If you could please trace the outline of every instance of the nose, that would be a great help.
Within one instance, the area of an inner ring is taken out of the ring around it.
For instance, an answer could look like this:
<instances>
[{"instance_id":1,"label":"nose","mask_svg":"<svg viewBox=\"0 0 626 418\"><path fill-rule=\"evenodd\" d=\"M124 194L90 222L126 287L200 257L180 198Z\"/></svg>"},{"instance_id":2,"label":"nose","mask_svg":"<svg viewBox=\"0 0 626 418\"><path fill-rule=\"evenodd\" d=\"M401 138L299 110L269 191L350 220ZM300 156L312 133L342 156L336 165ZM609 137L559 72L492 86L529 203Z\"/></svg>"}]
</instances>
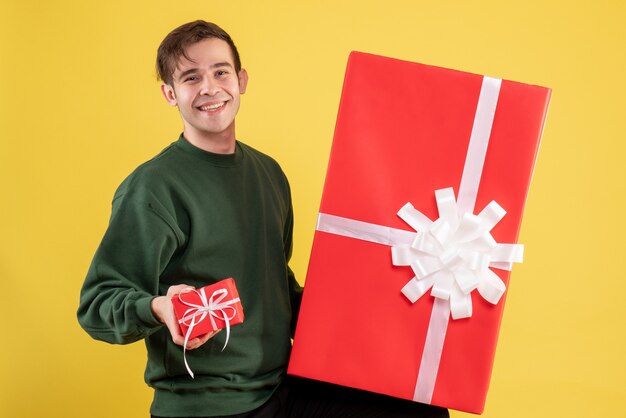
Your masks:
<instances>
[{"instance_id":1,"label":"nose","mask_svg":"<svg viewBox=\"0 0 626 418\"><path fill-rule=\"evenodd\" d=\"M207 77L204 77L202 82L200 94L203 95L213 96L217 94L220 90L219 83L211 77L209 76L205 76Z\"/></svg>"}]
</instances>

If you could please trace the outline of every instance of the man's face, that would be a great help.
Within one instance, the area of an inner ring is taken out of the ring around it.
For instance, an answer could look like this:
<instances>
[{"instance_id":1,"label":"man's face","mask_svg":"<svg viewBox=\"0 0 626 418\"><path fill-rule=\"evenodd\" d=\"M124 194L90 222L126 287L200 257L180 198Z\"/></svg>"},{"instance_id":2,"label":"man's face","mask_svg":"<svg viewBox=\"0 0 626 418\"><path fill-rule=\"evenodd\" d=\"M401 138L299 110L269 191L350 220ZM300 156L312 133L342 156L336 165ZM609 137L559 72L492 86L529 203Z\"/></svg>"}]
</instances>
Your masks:
<instances>
[{"instance_id":1,"label":"man's face","mask_svg":"<svg viewBox=\"0 0 626 418\"><path fill-rule=\"evenodd\" d=\"M183 120L185 137L192 143L215 140L235 140L234 122L240 103L240 95L245 92L247 77L245 70L236 73L230 47L225 41L217 38L210 38L191 45L185 50L190 60L182 56L177 63L177 67L173 75L173 85L163 84L162 91L168 103L174 106L178 106L180 114Z\"/></svg>"}]
</instances>

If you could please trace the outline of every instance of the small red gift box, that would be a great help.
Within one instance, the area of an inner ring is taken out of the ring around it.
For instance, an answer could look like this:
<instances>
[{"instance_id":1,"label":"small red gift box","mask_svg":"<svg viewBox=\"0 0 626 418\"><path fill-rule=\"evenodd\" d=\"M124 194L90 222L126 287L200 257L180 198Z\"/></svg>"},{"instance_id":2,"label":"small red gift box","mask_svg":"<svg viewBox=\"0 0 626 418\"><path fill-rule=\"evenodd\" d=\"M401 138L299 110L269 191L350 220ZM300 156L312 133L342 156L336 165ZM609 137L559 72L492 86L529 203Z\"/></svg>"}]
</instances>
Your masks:
<instances>
[{"instance_id":1,"label":"small red gift box","mask_svg":"<svg viewBox=\"0 0 626 418\"><path fill-rule=\"evenodd\" d=\"M227 278L209 286L178 294L172 297L175 314L179 321L180 328L187 341L212 331L229 327L243 322L244 318L243 310L233 278Z\"/></svg>"},{"instance_id":2,"label":"small red gift box","mask_svg":"<svg viewBox=\"0 0 626 418\"><path fill-rule=\"evenodd\" d=\"M521 262L521 247L515 244L550 97L549 89L452 70L354 52L348 63L323 194L288 373L453 409L481 413L484 408L512 262Z\"/></svg>"}]
</instances>

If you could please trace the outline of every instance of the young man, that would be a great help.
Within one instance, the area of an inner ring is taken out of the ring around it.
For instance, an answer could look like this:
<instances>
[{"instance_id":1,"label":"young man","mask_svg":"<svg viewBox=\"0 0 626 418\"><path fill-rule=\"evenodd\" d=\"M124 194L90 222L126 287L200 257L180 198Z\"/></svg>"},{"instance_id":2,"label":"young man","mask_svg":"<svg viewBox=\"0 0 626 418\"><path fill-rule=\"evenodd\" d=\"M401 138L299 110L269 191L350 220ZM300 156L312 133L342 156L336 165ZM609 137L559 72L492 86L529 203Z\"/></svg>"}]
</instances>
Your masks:
<instances>
[{"instance_id":1,"label":"young man","mask_svg":"<svg viewBox=\"0 0 626 418\"><path fill-rule=\"evenodd\" d=\"M293 215L289 184L276 161L235 139L235 119L248 79L233 41L227 33L212 23L197 21L183 25L166 36L158 50L157 68L166 102L179 109L184 129L180 138L151 160L138 167L120 186L115 194L109 226L93 260L82 289L78 317L80 324L93 338L119 344L145 339L148 352L145 380L155 391L151 412L154 417L292 417L375 416L360 412L359 407L374 413L378 407L383 416L406 416L390 413L391 409L425 413L417 416L447 416L447 411L341 388L297 379L284 380L294 326L302 291L288 265L292 245ZM232 328L228 346L222 351L226 333L213 333L188 341L186 357L196 376L192 380L183 362L183 338L174 315L170 297L190 288L199 288L228 277L234 277L245 313L245 322Z\"/></svg>"}]
</instances>

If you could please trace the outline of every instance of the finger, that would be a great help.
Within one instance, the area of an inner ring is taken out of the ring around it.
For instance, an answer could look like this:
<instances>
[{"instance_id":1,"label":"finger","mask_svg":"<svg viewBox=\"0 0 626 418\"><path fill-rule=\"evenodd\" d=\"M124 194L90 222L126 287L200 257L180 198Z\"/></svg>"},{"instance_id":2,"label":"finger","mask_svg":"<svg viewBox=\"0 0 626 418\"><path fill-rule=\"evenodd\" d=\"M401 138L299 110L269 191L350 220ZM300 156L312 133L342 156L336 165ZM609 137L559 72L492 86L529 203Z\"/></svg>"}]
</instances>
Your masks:
<instances>
[{"instance_id":1,"label":"finger","mask_svg":"<svg viewBox=\"0 0 626 418\"><path fill-rule=\"evenodd\" d=\"M217 329L219 330L212 331L208 333L201 338L203 338L203 342L205 342L212 338L213 337L218 333L222 330L221 329Z\"/></svg>"},{"instance_id":2,"label":"finger","mask_svg":"<svg viewBox=\"0 0 626 418\"><path fill-rule=\"evenodd\" d=\"M195 287L185 284L178 284L180 285L169 286L167 293L168 298L177 294L190 292L196 289L195 288Z\"/></svg>"},{"instance_id":3,"label":"finger","mask_svg":"<svg viewBox=\"0 0 626 418\"><path fill-rule=\"evenodd\" d=\"M199 342L199 345L201 345L205 343L212 338L218 333L222 330L220 328L219 330L213 331L210 332L198 338Z\"/></svg>"},{"instance_id":4,"label":"finger","mask_svg":"<svg viewBox=\"0 0 626 418\"><path fill-rule=\"evenodd\" d=\"M199 347L198 340L198 338L196 338L187 342L187 350L193 350Z\"/></svg>"},{"instance_id":5,"label":"finger","mask_svg":"<svg viewBox=\"0 0 626 418\"><path fill-rule=\"evenodd\" d=\"M168 315L165 319L165 324L169 331L171 335L173 342L178 345L184 345L184 335L181 330L177 319L174 314L173 306Z\"/></svg>"},{"instance_id":6,"label":"finger","mask_svg":"<svg viewBox=\"0 0 626 418\"><path fill-rule=\"evenodd\" d=\"M187 347L190 350L198 348L204 344L210 339L216 335L217 333L221 331L221 329L219 330L210 332L194 339L188 342Z\"/></svg>"},{"instance_id":7,"label":"finger","mask_svg":"<svg viewBox=\"0 0 626 418\"><path fill-rule=\"evenodd\" d=\"M189 350L193 350L200 347L203 343L202 339L200 338L195 338L192 340L187 342L187 349Z\"/></svg>"},{"instance_id":8,"label":"finger","mask_svg":"<svg viewBox=\"0 0 626 418\"><path fill-rule=\"evenodd\" d=\"M179 327L177 323L173 323L175 324L167 324L167 327L170 332L172 339L173 342L178 345L184 345L184 336L181 332Z\"/></svg>"}]
</instances>

